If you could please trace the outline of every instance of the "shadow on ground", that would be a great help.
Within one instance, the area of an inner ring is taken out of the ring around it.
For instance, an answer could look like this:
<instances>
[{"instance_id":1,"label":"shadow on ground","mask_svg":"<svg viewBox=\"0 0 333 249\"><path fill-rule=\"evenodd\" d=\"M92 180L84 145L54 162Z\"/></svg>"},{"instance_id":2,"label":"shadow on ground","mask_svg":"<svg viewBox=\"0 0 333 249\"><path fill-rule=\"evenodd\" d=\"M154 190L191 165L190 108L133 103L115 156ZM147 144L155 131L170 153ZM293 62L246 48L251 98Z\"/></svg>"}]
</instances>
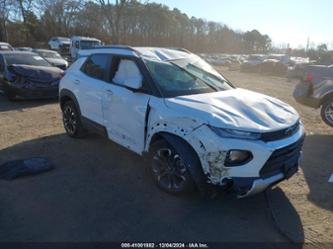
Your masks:
<instances>
[{"instance_id":1,"label":"shadow on ground","mask_svg":"<svg viewBox=\"0 0 333 249\"><path fill-rule=\"evenodd\" d=\"M333 211L333 183L328 182L329 178L333 173L333 155L332 151L333 147L333 135L310 135L306 137L305 143L303 149L304 155L304 159L302 164L302 168L305 176L306 181L309 187L310 191L308 199L319 207L324 208L328 210Z\"/></svg>"},{"instance_id":2,"label":"shadow on ground","mask_svg":"<svg viewBox=\"0 0 333 249\"><path fill-rule=\"evenodd\" d=\"M46 156L55 164L56 169L46 173L10 181L0 181L0 241L193 241L282 242L287 240L278 232L271 219L270 212L263 194L239 200L230 195L214 200L203 200L197 195L178 197L167 195L154 186L144 161L138 156L104 139L92 135L83 140L71 139L61 134L22 143L0 151L0 163L14 159L36 156ZM271 208L280 210L275 215L284 231L293 236L296 241L304 241L302 225L297 212L282 191L277 188L269 193Z\"/></svg>"},{"instance_id":3,"label":"shadow on ground","mask_svg":"<svg viewBox=\"0 0 333 249\"><path fill-rule=\"evenodd\" d=\"M0 112L2 112L14 110L21 110L25 108L30 108L45 105L52 103L55 103L59 100L55 99L50 99L30 100L22 100L18 99L13 101L9 101L1 92L0 95Z\"/></svg>"}]
</instances>

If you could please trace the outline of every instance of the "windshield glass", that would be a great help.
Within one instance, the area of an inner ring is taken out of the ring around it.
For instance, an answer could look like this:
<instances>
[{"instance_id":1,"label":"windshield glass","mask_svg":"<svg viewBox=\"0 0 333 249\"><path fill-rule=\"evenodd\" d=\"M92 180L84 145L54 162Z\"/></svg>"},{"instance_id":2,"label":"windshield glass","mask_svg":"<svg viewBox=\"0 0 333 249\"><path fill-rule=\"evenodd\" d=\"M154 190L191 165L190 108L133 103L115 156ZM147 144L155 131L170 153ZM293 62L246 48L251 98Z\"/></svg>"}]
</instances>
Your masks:
<instances>
[{"instance_id":1,"label":"windshield glass","mask_svg":"<svg viewBox=\"0 0 333 249\"><path fill-rule=\"evenodd\" d=\"M87 49L95 47L100 45L100 42L98 41L82 40L80 42L81 49Z\"/></svg>"},{"instance_id":2,"label":"windshield glass","mask_svg":"<svg viewBox=\"0 0 333 249\"><path fill-rule=\"evenodd\" d=\"M45 58L51 58L60 59L62 58L58 53L49 51L37 51L37 53L41 56Z\"/></svg>"},{"instance_id":3,"label":"windshield glass","mask_svg":"<svg viewBox=\"0 0 333 249\"><path fill-rule=\"evenodd\" d=\"M165 62L145 59L145 62L151 74L153 79L161 90L164 97L172 97L221 91L231 89L232 87L229 82L207 63L198 57L194 56L190 58L174 60Z\"/></svg>"},{"instance_id":4,"label":"windshield glass","mask_svg":"<svg viewBox=\"0 0 333 249\"><path fill-rule=\"evenodd\" d=\"M7 63L7 65L18 64L28 65L39 66L51 66L46 60L39 56L40 55L34 54L23 53L21 54L5 54L4 57Z\"/></svg>"}]
</instances>

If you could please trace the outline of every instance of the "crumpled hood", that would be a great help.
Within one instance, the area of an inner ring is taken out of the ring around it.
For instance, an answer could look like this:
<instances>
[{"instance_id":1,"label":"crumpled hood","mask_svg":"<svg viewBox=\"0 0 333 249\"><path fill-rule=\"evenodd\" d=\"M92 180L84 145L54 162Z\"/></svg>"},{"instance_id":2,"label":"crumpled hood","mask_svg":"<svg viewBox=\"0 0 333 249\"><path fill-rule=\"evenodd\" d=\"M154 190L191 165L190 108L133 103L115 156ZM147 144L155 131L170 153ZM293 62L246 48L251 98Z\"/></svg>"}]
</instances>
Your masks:
<instances>
[{"instance_id":1,"label":"crumpled hood","mask_svg":"<svg viewBox=\"0 0 333 249\"><path fill-rule=\"evenodd\" d=\"M238 88L219 92L184 96L166 99L165 102L168 107L185 117L199 120L215 127L236 129L245 131L264 132L279 130L290 126L296 123L299 118L298 113L289 105L277 99L258 93L243 89Z\"/></svg>"},{"instance_id":2,"label":"crumpled hood","mask_svg":"<svg viewBox=\"0 0 333 249\"><path fill-rule=\"evenodd\" d=\"M63 70L60 69L56 67L47 67L37 66L23 65L13 64L8 67L9 71L15 74L24 78L30 82L41 83L51 83L59 81L63 75Z\"/></svg>"}]
</instances>

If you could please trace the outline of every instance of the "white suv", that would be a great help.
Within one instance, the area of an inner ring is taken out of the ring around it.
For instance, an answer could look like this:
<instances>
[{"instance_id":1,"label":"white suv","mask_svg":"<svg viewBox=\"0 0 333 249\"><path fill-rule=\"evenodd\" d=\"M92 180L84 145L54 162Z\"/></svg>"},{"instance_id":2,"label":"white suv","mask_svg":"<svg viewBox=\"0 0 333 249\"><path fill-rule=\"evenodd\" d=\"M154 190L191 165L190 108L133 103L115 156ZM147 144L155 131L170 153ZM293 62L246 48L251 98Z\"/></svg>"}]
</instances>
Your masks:
<instances>
[{"instance_id":1,"label":"white suv","mask_svg":"<svg viewBox=\"0 0 333 249\"><path fill-rule=\"evenodd\" d=\"M65 130L70 137L81 137L85 131L93 129L103 134L108 138L138 154L148 156L153 177L159 187L170 193L184 193L196 187L203 193L211 192L212 186L227 188L234 187L240 197L257 193L293 175L298 169L305 132L298 114L293 108L277 99L244 89L236 88L226 79L198 56L183 49L112 46L86 50L81 56L67 71L60 84L60 100Z\"/></svg>"}]
</instances>

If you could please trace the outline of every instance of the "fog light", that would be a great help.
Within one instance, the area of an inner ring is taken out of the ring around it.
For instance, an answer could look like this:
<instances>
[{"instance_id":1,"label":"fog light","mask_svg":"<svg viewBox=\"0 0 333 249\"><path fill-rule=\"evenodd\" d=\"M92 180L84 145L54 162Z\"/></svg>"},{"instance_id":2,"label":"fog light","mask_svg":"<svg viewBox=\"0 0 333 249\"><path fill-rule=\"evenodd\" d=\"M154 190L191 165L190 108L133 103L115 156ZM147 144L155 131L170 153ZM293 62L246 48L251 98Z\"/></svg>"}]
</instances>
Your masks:
<instances>
[{"instance_id":1,"label":"fog light","mask_svg":"<svg viewBox=\"0 0 333 249\"><path fill-rule=\"evenodd\" d=\"M246 163L250 161L252 158L253 157L251 152L250 151L242 150L229 150L226 157L225 162L225 166L238 166Z\"/></svg>"}]
</instances>

